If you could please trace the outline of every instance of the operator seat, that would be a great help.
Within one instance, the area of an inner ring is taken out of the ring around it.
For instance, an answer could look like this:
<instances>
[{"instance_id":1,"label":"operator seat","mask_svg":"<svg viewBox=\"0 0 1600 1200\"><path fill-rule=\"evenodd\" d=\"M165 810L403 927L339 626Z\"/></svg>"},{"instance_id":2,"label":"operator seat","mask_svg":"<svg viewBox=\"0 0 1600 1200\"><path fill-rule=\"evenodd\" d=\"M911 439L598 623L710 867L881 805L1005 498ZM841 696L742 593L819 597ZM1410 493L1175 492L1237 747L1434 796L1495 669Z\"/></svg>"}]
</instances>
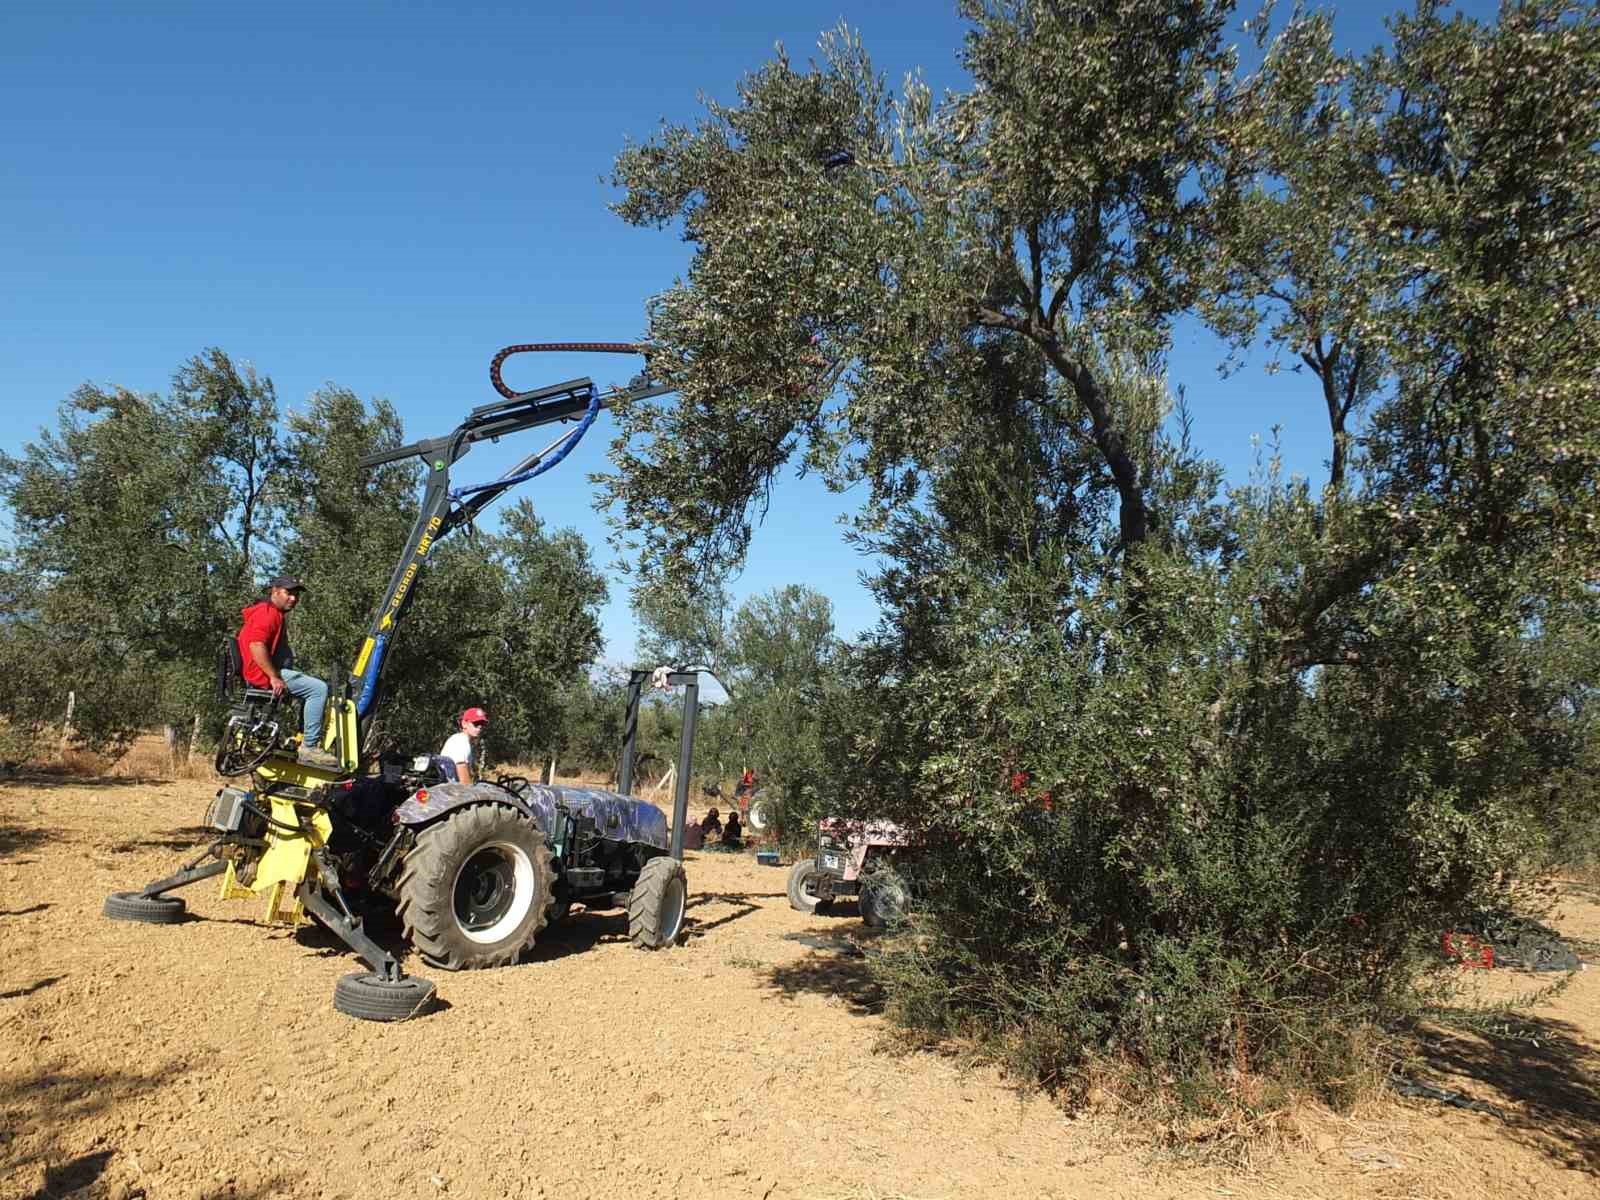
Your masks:
<instances>
[{"instance_id":1,"label":"operator seat","mask_svg":"<svg viewBox=\"0 0 1600 1200\"><path fill-rule=\"evenodd\" d=\"M262 702L270 704L277 702L277 698L270 688L258 688L246 682L243 673L243 661L236 637L227 637L219 649L218 662L217 690L219 699L226 701L238 700L247 706ZM234 695L242 686L242 695Z\"/></svg>"}]
</instances>

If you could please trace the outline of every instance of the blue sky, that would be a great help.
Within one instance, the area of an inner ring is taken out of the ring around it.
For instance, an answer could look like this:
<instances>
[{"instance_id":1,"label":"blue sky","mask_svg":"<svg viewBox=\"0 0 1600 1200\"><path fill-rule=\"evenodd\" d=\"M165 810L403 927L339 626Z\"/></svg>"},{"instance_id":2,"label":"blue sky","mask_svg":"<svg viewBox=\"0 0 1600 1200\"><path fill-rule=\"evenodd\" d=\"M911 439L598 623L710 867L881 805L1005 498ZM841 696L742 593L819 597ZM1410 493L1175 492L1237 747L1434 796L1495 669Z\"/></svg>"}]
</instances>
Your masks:
<instances>
[{"instance_id":1,"label":"blue sky","mask_svg":"<svg viewBox=\"0 0 1600 1200\"><path fill-rule=\"evenodd\" d=\"M779 40L803 63L820 33L847 19L891 80L919 66L935 88L963 85L955 58L962 30L951 3L886 0L781 3L397 4L71 4L12 0L0 10L0 450L17 451L83 381L164 392L177 365L213 344L271 376L287 407L329 381L394 402L414 439L448 431L468 409L496 398L486 378L489 357L512 341L631 340L644 330L643 304L685 268L687 249L673 234L630 229L607 211L609 165L626 138L647 139L660 122L695 120L699 93L730 100L736 79L766 60ZM1305 380L1250 374L1217 386L1217 347L1186 329L1173 353L1173 382L1185 383L1201 445L1242 480L1252 460L1251 437L1282 423L1287 465L1317 478L1326 452L1325 419ZM807 481L788 481L778 491L735 596L801 581L833 597L840 633L856 634L876 617L856 578L862 564L839 539L834 519L852 504ZM610 563L586 475L602 466L610 428L604 416L570 460L525 491L551 526L576 526ZM583 375L620 383L638 368L634 359L554 355L511 360L507 382L522 389ZM547 439L543 430L473 452L455 472L459 482L486 480ZM630 658L633 636L624 581L615 576L604 622L610 659ZM1370 45L1386 5L1342 5L1344 40Z\"/></svg>"}]
</instances>

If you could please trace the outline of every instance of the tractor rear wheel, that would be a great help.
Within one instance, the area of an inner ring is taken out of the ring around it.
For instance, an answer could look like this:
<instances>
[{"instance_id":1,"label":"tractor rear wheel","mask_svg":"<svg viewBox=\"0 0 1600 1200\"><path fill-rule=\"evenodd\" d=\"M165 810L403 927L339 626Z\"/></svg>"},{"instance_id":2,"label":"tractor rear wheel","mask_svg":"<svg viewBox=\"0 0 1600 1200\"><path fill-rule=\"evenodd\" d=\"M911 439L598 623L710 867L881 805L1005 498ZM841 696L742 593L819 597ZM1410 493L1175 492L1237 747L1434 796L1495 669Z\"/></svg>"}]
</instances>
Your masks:
<instances>
[{"instance_id":1,"label":"tractor rear wheel","mask_svg":"<svg viewBox=\"0 0 1600 1200\"><path fill-rule=\"evenodd\" d=\"M629 904L629 934L635 945L643 949L658 949L674 944L682 933L687 902L686 876L682 863L669 856L659 856L646 862L631 890Z\"/></svg>"},{"instance_id":2,"label":"tractor rear wheel","mask_svg":"<svg viewBox=\"0 0 1600 1200\"><path fill-rule=\"evenodd\" d=\"M404 863L399 886L399 912L408 938L428 963L452 970L488 968L511 964L533 941L546 922L552 887L551 855L540 829L530 817L507 804L483 803L457 809L439 821L422 829Z\"/></svg>"},{"instance_id":3,"label":"tractor rear wheel","mask_svg":"<svg viewBox=\"0 0 1600 1200\"><path fill-rule=\"evenodd\" d=\"M862 876L858 894L859 911L864 924L870 928L879 929L892 928L904 922L911 908L911 897L904 881L897 872L890 868L881 868Z\"/></svg>"}]
</instances>

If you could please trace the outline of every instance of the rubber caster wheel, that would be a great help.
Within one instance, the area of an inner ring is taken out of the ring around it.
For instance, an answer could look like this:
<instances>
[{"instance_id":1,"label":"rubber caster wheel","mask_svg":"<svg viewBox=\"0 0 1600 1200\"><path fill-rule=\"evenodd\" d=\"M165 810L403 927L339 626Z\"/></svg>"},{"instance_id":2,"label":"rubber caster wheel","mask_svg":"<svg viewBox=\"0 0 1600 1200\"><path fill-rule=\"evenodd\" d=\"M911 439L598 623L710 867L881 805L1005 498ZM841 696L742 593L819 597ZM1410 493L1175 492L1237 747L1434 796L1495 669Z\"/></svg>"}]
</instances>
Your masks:
<instances>
[{"instance_id":1,"label":"rubber caster wheel","mask_svg":"<svg viewBox=\"0 0 1600 1200\"><path fill-rule=\"evenodd\" d=\"M436 991L432 982L415 976L408 976L398 981L387 981L373 972L355 972L341 977L336 984L333 1003L336 1010L359 1019L386 1022L403 1021L419 1015L431 1007Z\"/></svg>"},{"instance_id":2,"label":"rubber caster wheel","mask_svg":"<svg viewBox=\"0 0 1600 1200\"><path fill-rule=\"evenodd\" d=\"M186 903L180 898L161 895L147 896L140 892L115 892L106 897L103 907L104 916L112 919L153 924L173 924L183 921L186 916Z\"/></svg>"}]
</instances>

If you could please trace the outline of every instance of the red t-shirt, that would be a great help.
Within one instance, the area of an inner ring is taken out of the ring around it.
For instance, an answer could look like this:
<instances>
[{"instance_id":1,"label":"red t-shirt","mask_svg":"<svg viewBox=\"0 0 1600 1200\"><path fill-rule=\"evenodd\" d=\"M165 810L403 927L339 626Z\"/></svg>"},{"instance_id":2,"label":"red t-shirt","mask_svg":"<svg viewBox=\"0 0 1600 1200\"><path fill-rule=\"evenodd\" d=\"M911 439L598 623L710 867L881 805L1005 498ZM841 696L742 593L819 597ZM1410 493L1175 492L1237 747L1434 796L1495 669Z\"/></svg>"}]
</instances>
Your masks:
<instances>
[{"instance_id":1,"label":"red t-shirt","mask_svg":"<svg viewBox=\"0 0 1600 1200\"><path fill-rule=\"evenodd\" d=\"M255 662L249 646L255 642L263 642L270 660L277 664L279 660L279 652L284 643L285 623L283 614L269 600L256 603L243 610L244 624L237 638L243 666L242 672L245 682L253 687L266 688L271 686L270 679Z\"/></svg>"}]
</instances>

